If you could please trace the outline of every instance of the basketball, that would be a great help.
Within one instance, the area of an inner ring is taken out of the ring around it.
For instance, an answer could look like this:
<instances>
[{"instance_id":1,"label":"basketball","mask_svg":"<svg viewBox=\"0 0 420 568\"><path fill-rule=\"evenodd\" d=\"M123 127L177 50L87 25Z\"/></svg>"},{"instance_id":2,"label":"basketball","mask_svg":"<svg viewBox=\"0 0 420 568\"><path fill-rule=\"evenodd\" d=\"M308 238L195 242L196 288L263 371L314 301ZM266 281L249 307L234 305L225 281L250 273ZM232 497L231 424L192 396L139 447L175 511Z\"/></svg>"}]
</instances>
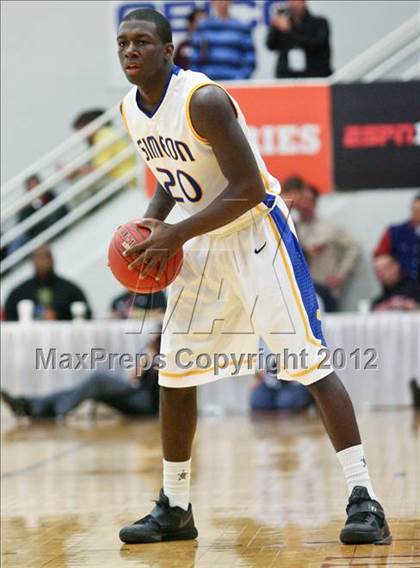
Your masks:
<instances>
[{"instance_id":1,"label":"basketball","mask_svg":"<svg viewBox=\"0 0 420 568\"><path fill-rule=\"evenodd\" d=\"M123 254L130 246L143 242L150 234L150 229L142 226L140 220L132 220L116 228L108 250L108 264L115 278L125 287L132 292L145 293L155 293L165 288L174 281L181 269L183 261L183 253L182 249L178 250L173 256L169 258L165 271L163 272L159 281L155 279L158 270L155 266L145 279L140 277L141 264L132 270L128 268L129 264L135 260L138 255L123 256Z\"/></svg>"}]
</instances>

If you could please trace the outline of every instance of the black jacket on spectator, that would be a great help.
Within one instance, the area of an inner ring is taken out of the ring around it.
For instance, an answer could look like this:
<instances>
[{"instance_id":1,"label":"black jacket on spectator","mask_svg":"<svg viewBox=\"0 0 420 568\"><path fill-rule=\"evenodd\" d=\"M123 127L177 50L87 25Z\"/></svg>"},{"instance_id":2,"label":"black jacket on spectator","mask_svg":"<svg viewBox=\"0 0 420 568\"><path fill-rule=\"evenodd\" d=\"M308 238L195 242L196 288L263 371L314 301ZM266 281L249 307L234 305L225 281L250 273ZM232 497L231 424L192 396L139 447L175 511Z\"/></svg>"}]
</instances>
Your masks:
<instances>
[{"instance_id":1,"label":"black jacket on spectator","mask_svg":"<svg viewBox=\"0 0 420 568\"><path fill-rule=\"evenodd\" d=\"M87 300L83 292L78 286L67 280L51 272L47 278L42 280L36 276L25 281L14 289L10 294L6 301L5 308L5 318L9 321L18 321L17 305L21 300L28 299L33 301L35 305L34 314L34 319L44 319L43 314L44 310L49 309L54 310L56 320L71 320L72 318L70 307L72 303L77 301L84 302L87 307L87 312L86 316L89 320L92 314Z\"/></svg>"},{"instance_id":2,"label":"black jacket on spectator","mask_svg":"<svg viewBox=\"0 0 420 568\"><path fill-rule=\"evenodd\" d=\"M120 319L139 316L144 311L149 310L166 309L166 298L164 293L161 291L155 293L149 294L126 292L122 294L113 300L111 306L111 310L114 316Z\"/></svg>"},{"instance_id":3,"label":"black jacket on spectator","mask_svg":"<svg viewBox=\"0 0 420 568\"><path fill-rule=\"evenodd\" d=\"M34 238L39 234L48 228L68 213L67 207L63 205L50 214L27 230L27 233L30 238ZM39 210L43 206L51 202L56 196L50 191L46 191L41 197L36 199L21 210L18 216L19 223L21 222Z\"/></svg>"},{"instance_id":4,"label":"black jacket on spectator","mask_svg":"<svg viewBox=\"0 0 420 568\"><path fill-rule=\"evenodd\" d=\"M267 36L266 44L269 50L277 50L279 53L276 69L276 78L315 77L322 77L329 76L332 72L330 60L331 54L329 38L329 26L328 22L325 18L314 16L307 11L302 20L297 24L292 23L292 29L288 32L283 32L275 28L271 27ZM306 58L306 69L303 71L294 71L289 68L288 53L292 48L300 48L305 52Z\"/></svg>"},{"instance_id":5,"label":"black jacket on spectator","mask_svg":"<svg viewBox=\"0 0 420 568\"><path fill-rule=\"evenodd\" d=\"M399 300L403 300L405 299L413 301L420 305L420 284L408 278L402 278L398 283L393 286L384 286L381 295L374 299L371 306L373 311L380 309L384 310L401 309L401 305L399 304Z\"/></svg>"}]
</instances>

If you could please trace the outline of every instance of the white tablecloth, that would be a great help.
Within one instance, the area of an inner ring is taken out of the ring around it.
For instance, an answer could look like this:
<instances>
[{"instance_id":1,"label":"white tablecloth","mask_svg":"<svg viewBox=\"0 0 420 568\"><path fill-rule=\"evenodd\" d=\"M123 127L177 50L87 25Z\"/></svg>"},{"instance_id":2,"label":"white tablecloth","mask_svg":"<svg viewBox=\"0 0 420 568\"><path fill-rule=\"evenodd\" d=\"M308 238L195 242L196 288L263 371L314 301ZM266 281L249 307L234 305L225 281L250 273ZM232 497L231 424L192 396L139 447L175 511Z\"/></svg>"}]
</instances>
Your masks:
<instances>
[{"instance_id":1,"label":"white tablecloth","mask_svg":"<svg viewBox=\"0 0 420 568\"><path fill-rule=\"evenodd\" d=\"M414 376L420 377L420 314L387 313L362 315L356 314L341 314L324 316L324 334L331 350L341 349L346 361L345 367L337 372L347 387L356 405L380 405L407 404L411 401L407 382ZM141 332L139 323L134 321L119 321L99 320L90 322L56 322L2 323L2 386L14 393L40 394L50 392L55 389L69 387L90 374L88 370L35 370L36 348L42 348L45 355L51 348L57 348L57 354L90 352L91 348L101 348L114 353L134 353L144 348L148 335ZM220 380L199 390L201 404L240 409L246 408L250 380L242 377ZM377 370L356 370L355 356L349 356L356 349L360 350L360 362L362 366L369 361L369 354L364 355L365 349L374 349L377 354Z\"/></svg>"}]
</instances>

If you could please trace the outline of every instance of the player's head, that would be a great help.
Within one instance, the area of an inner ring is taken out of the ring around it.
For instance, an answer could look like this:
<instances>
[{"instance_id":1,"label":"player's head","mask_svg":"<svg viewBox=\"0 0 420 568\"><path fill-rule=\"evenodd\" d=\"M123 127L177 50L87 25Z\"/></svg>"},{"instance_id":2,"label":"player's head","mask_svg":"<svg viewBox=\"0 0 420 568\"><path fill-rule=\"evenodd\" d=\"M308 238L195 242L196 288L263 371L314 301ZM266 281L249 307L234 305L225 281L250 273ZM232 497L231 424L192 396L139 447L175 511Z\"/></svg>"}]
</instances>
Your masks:
<instances>
[{"instance_id":1,"label":"player's head","mask_svg":"<svg viewBox=\"0 0 420 568\"><path fill-rule=\"evenodd\" d=\"M140 85L156 77L170 65L172 65L172 59L174 47L172 41L172 31L169 21L158 11L151 9L136 9L126 15L119 26L117 38L119 59L123 70L128 80L133 84Z\"/></svg>"},{"instance_id":2,"label":"player's head","mask_svg":"<svg viewBox=\"0 0 420 568\"><path fill-rule=\"evenodd\" d=\"M412 215L411 219L413 224L417 226L418 225L420 225L420 193L418 193L414 198L412 204L411 211Z\"/></svg>"},{"instance_id":3,"label":"player's head","mask_svg":"<svg viewBox=\"0 0 420 568\"><path fill-rule=\"evenodd\" d=\"M397 260L393 256L389 255L381 255L376 257L374 261L374 266L377 277L381 284L385 286L393 286L399 281L400 277L400 266Z\"/></svg>"},{"instance_id":4,"label":"player's head","mask_svg":"<svg viewBox=\"0 0 420 568\"><path fill-rule=\"evenodd\" d=\"M35 250L32 256L32 260L35 272L38 277L43 278L47 277L53 270L54 265L52 253L49 245L46 244L41 246Z\"/></svg>"}]
</instances>

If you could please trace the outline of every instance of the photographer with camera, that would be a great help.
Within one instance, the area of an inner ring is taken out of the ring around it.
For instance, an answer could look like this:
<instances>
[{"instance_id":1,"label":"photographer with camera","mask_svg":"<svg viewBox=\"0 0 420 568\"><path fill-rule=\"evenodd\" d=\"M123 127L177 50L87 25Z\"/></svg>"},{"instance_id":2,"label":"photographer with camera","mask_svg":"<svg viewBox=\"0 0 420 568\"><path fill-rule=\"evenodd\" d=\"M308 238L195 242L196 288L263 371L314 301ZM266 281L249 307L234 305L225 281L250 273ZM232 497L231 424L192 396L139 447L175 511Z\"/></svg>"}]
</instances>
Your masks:
<instances>
[{"instance_id":1,"label":"photographer with camera","mask_svg":"<svg viewBox=\"0 0 420 568\"><path fill-rule=\"evenodd\" d=\"M329 24L325 18L312 15L307 9L305 0L290 0L286 3L282 3L281 7L276 9L271 20L271 26L267 37L266 44L268 49L279 53L276 69L276 78L285 78L326 77L332 73L331 64L331 53L329 37Z\"/></svg>"}]
</instances>

